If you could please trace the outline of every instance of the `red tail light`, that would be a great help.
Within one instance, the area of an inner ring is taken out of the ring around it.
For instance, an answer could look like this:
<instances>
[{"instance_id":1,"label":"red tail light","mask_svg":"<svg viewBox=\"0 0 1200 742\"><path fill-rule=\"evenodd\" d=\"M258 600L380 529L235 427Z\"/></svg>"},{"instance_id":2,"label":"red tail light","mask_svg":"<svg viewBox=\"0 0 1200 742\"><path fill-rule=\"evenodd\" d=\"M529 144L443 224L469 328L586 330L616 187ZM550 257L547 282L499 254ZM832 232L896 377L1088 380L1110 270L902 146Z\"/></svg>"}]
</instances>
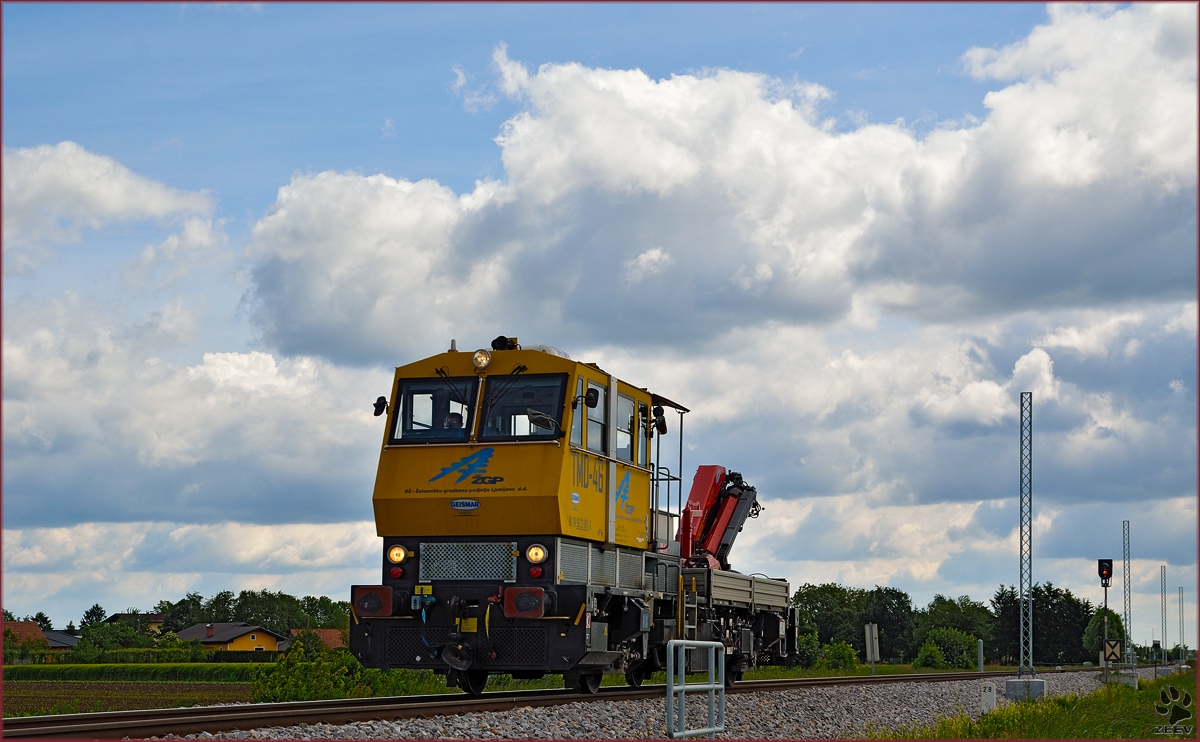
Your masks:
<instances>
[{"instance_id":1,"label":"red tail light","mask_svg":"<svg viewBox=\"0 0 1200 742\"><path fill-rule=\"evenodd\" d=\"M535 565L530 568L529 573L532 578L540 578L543 573L543 569L540 565Z\"/></svg>"}]
</instances>

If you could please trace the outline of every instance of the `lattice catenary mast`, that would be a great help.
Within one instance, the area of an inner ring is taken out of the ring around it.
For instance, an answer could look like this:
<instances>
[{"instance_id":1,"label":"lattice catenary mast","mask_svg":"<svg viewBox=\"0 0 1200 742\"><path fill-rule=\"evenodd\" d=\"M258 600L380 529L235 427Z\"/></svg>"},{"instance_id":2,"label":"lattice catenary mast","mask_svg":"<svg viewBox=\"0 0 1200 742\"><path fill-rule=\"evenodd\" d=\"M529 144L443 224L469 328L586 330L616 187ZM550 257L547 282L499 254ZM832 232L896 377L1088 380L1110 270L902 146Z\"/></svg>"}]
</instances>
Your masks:
<instances>
[{"instance_id":1,"label":"lattice catenary mast","mask_svg":"<svg viewBox=\"0 0 1200 742\"><path fill-rule=\"evenodd\" d=\"M1186 662L1187 656L1185 640L1184 601L1184 589L1181 585L1178 589L1179 638L1179 656L1181 665Z\"/></svg>"},{"instance_id":2,"label":"lattice catenary mast","mask_svg":"<svg viewBox=\"0 0 1200 742\"><path fill-rule=\"evenodd\" d=\"M1167 626L1167 590L1166 565L1160 565L1160 581L1161 603L1160 611L1161 619L1161 627L1162 647L1163 657L1165 657L1169 647L1166 634Z\"/></svg>"},{"instance_id":3,"label":"lattice catenary mast","mask_svg":"<svg viewBox=\"0 0 1200 742\"><path fill-rule=\"evenodd\" d=\"M1123 583L1124 609L1123 613L1124 629L1124 646L1128 663L1133 663L1133 649L1130 641L1131 623L1131 570L1130 547L1130 521L1124 519L1123 524Z\"/></svg>"},{"instance_id":4,"label":"lattice catenary mast","mask_svg":"<svg viewBox=\"0 0 1200 742\"><path fill-rule=\"evenodd\" d=\"M1020 654L1018 670L1018 678L1027 673L1034 675L1032 641L1033 636L1032 585L1032 392L1021 392L1020 397L1021 416L1020 439L1020 638Z\"/></svg>"}]
</instances>

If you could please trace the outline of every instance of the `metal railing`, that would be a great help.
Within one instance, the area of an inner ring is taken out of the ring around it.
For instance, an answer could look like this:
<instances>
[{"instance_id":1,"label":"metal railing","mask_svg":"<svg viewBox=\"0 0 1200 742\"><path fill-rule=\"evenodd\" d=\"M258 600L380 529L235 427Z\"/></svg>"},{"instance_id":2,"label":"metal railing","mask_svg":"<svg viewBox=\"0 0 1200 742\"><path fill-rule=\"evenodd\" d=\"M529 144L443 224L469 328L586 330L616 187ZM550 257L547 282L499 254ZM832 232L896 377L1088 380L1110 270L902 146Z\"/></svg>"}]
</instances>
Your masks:
<instances>
[{"instance_id":1,"label":"metal railing","mask_svg":"<svg viewBox=\"0 0 1200 742\"><path fill-rule=\"evenodd\" d=\"M666 732L668 737L674 739L705 735L711 739L715 733L724 731L725 719L725 646L719 642L679 640L668 641L667 652L666 708ZM690 692L707 691L707 728L686 730L685 710L686 694ZM707 650L707 682L689 684L686 679L688 650Z\"/></svg>"}]
</instances>

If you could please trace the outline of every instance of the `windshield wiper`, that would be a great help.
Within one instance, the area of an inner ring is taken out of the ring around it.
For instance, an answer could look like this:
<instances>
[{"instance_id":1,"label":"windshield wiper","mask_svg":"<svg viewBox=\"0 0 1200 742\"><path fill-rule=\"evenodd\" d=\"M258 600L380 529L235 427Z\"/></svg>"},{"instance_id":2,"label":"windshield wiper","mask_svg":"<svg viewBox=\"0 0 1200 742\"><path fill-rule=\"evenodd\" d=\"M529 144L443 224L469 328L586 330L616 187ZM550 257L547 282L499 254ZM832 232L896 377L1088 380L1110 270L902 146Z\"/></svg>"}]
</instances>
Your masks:
<instances>
[{"instance_id":1,"label":"windshield wiper","mask_svg":"<svg viewBox=\"0 0 1200 742\"><path fill-rule=\"evenodd\" d=\"M454 400L465 407L471 406L467 397L467 392L466 388L460 391L450 379L449 375L444 367L434 369L437 374L449 387L452 393Z\"/></svg>"}]
</instances>

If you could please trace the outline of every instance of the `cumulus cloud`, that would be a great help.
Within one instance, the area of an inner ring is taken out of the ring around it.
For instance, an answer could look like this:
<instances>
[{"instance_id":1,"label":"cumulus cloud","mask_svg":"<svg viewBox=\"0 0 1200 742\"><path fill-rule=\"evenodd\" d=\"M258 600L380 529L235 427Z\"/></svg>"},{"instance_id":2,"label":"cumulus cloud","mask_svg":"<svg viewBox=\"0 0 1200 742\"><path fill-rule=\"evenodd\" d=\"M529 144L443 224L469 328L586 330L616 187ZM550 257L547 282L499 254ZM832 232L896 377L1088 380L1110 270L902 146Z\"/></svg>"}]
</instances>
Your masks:
<instances>
[{"instance_id":1,"label":"cumulus cloud","mask_svg":"<svg viewBox=\"0 0 1200 742\"><path fill-rule=\"evenodd\" d=\"M869 307L924 320L946 321L1046 306L1079 307L1113 304L1135 297L1188 298L1195 287L1196 83L1194 55L1173 41L1194 27L1195 7L1134 6L1117 10L1055 9L1049 23L1019 45L966 55L976 74L1008 83L988 96L989 116L981 122L937 129L922 139L900 125L865 124L845 133L831 130L818 115L831 92L813 83L787 84L761 75L727 70L654 79L639 70L593 69L577 63L545 64L533 72L499 46L494 57L501 90L523 104L498 135L506 177L457 196L442 186L347 173L296 176L256 228L248 254L254 262L253 315L268 343L288 353L313 353L354 362L386 362L444 343L451 328L495 334L501 322L527 336L569 326L571 336L595 343L623 336L681 345L755 321L827 324ZM1071 347L1087 353L1100 338L1049 334L1046 347ZM632 274L648 243L672 259ZM583 320L596 305L618 307L603 324ZM1123 60L1135 65L1138 75L1111 73Z\"/></svg>"},{"instance_id":2,"label":"cumulus cloud","mask_svg":"<svg viewBox=\"0 0 1200 742\"><path fill-rule=\"evenodd\" d=\"M184 511L197 523L233 518L254 522L341 520L362 516L369 507L369 492L372 442L377 433L365 402L387 388L390 377L382 370L351 371L306 357L278 359L264 352L205 353L199 363L188 365L161 360L161 353L178 347L195 329L195 314L178 299L133 322L118 322L102 308L74 294L46 300L20 300L7 304L4 327L4 432L6 524L44 525L90 519L117 520L176 517Z\"/></svg>"},{"instance_id":3,"label":"cumulus cloud","mask_svg":"<svg viewBox=\"0 0 1200 742\"><path fill-rule=\"evenodd\" d=\"M151 274L166 273L156 286L160 291L185 277L193 270L232 257L223 249L226 244L226 236L219 220L195 218L186 219L180 232L167 236L161 243L147 245L137 261L126 270L125 277L127 284L134 288L143 286Z\"/></svg>"},{"instance_id":4,"label":"cumulus cloud","mask_svg":"<svg viewBox=\"0 0 1200 742\"><path fill-rule=\"evenodd\" d=\"M1126 328L1132 328L1142 323L1144 317L1139 311L1099 318L1082 328L1074 326L1059 328L1034 341L1036 345L1053 348L1059 347L1071 349L1083 355L1107 355L1110 351L1112 343L1119 338Z\"/></svg>"},{"instance_id":5,"label":"cumulus cloud","mask_svg":"<svg viewBox=\"0 0 1200 742\"><path fill-rule=\"evenodd\" d=\"M74 142L66 141L58 144L24 148L3 148L3 233L7 272L29 272L51 253L49 245L78 240L83 229L97 229L112 223L149 220L168 221L191 216L205 216L211 213L214 204L207 194L177 190L138 175L111 158L89 152Z\"/></svg>"},{"instance_id":6,"label":"cumulus cloud","mask_svg":"<svg viewBox=\"0 0 1200 742\"><path fill-rule=\"evenodd\" d=\"M204 525L166 521L137 521L126 523L90 523L61 527L4 529L5 605L18 613L44 609L60 629L70 619L77 623L85 608L98 600L112 613L133 605L147 611L160 599L177 600L192 590L209 597L221 590L281 590L295 595L328 594L343 600L349 584L373 579L379 543L370 520L333 524L251 525L227 522Z\"/></svg>"}]
</instances>

